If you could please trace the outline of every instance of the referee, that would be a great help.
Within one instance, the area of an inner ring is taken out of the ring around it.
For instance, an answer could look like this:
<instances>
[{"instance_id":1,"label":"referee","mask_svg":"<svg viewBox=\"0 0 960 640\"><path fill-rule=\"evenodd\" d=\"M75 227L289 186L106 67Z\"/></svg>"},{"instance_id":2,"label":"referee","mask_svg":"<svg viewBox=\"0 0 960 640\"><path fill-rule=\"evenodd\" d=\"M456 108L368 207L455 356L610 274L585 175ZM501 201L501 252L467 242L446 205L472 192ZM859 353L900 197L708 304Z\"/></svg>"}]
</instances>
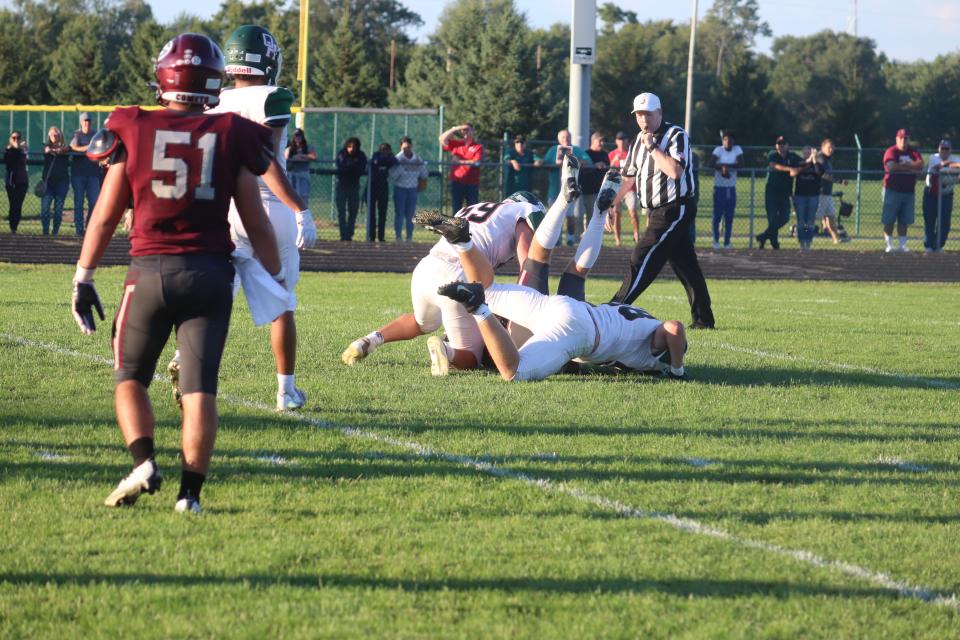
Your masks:
<instances>
[{"instance_id":1,"label":"referee","mask_svg":"<svg viewBox=\"0 0 960 640\"><path fill-rule=\"evenodd\" d=\"M633 111L641 131L630 148L621 168L623 179L619 193L613 203L613 210L617 211L623 197L635 188L639 204L649 214L646 230L632 252L629 270L612 302L630 304L651 284L665 263L669 263L686 290L691 309L692 321L691 328L714 329L714 318L706 282L699 265L690 234L696 211L691 145L687 134L682 128L663 121L660 98L651 93L642 93L634 98Z\"/></svg>"}]
</instances>

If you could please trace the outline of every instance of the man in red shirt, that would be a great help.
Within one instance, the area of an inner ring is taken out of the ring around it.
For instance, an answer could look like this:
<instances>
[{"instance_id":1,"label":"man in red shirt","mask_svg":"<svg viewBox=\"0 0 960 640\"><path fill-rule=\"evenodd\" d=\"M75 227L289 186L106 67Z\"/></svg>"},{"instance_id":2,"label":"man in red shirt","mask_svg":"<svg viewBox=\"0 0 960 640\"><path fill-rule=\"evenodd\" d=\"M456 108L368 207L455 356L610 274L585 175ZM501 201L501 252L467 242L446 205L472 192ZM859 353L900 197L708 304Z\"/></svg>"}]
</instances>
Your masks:
<instances>
[{"instance_id":1,"label":"man in red shirt","mask_svg":"<svg viewBox=\"0 0 960 640\"><path fill-rule=\"evenodd\" d=\"M234 114L204 115L205 106L217 104L224 68L223 52L206 36L186 33L172 39L161 51L155 67L158 100L168 108L152 112L135 107L116 109L86 150L92 160L110 162L102 191L91 217L74 277L72 312L83 334L95 332L94 309L105 319L93 280L94 271L132 197L134 210L129 267L113 329L115 403L118 423L133 460L133 469L106 500L108 506L132 505L144 491L152 494L160 488L161 476L154 457L154 418L147 390L171 329L175 329L181 355L180 378L182 393L182 476L175 511L200 512L199 497L212 454L218 422L216 399L219 369L231 314L234 269L229 258L233 248L227 214L232 197L262 265L277 283L284 280L275 235L263 209L256 177L268 169L272 156L269 130Z\"/></svg>"},{"instance_id":2,"label":"man in red shirt","mask_svg":"<svg viewBox=\"0 0 960 640\"><path fill-rule=\"evenodd\" d=\"M451 128L441 134L438 139L444 150L450 153L455 163L450 172L452 209L455 215L463 206L469 206L479 202L480 164L483 160L483 146L473 138L475 134L473 127L469 124L463 124ZM462 137L458 139L451 137L458 132Z\"/></svg>"},{"instance_id":3,"label":"man in red shirt","mask_svg":"<svg viewBox=\"0 0 960 640\"><path fill-rule=\"evenodd\" d=\"M907 129L899 129L896 134L896 143L885 151L883 158L884 168L882 222L884 231L885 251L889 253L894 251L892 233L896 222L899 241L899 251L906 252L907 227L915 221L915 192L917 177L924 167L921 155L914 149L909 146L909 135Z\"/></svg>"}]
</instances>

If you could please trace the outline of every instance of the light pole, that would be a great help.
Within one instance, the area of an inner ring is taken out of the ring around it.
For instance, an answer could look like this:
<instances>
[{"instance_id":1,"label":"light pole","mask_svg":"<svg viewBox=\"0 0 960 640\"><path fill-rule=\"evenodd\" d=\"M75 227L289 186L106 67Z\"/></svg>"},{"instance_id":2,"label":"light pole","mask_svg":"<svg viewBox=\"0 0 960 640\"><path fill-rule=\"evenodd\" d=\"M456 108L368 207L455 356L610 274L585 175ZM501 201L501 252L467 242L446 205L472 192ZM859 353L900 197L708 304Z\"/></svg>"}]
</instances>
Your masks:
<instances>
[{"instance_id":1,"label":"light pole","mask_svg":"<svg viewBox=\"0 0 960 640\"><path fill-rule=\"evenodd\" d=\"M698 0L692 0L692 12L688 59L686 94L685 121L684 127L688 134L691 134L693 96L693 83L694 61L696 30L698 18Z\"/></svg>"}]
</instances>

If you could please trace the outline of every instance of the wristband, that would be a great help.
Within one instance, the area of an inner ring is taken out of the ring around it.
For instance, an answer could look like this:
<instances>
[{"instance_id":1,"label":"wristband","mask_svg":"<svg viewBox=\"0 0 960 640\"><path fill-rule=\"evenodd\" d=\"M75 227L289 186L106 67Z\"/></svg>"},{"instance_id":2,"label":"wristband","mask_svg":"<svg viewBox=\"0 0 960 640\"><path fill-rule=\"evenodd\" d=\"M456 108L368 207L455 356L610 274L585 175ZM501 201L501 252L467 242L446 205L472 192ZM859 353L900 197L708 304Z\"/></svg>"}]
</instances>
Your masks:
<instances>
[{"instance_id":1,"label":"wristband","mask_svg":"<svg viewBox=\"0 0 960 640\"><path fill-rule=\"evenodd\" d=\"M451 243L455 250L459 253L465 253L474 247L472 239L471 239L466 242L462 243Z\"/></svg>"},{"instance_id":2,"label":"wristband","mask_svg":"<svg viewBox=\"0 0 960 640\"><path fill-rule=\"evenodd\" d=\"M277 283L285 281L285 270L282 264L280 270L275 274L271 274L271 276Z\"/></svg>"},{"instance_id":3,"label":"wristband","mask_svg":"<svg viewBox=\"0 0 960 640\"><path fill-rule=\"evenodd\" d=\"M89 283L93 281L93 276L96 268L87 268L81 267L78 263L73 280L74 282Z\"/></svg>"},{"instance_id":4,"label":"wristband","mask_svg":"<svg viewBox=\"0 0 960 640\"><path fill-rule=\"evenodd\" d=\"M486 304L481 304L477 309L473 311L471 315L475 318L475 320L479 323L485 320L491 316L492 312Z\"/></svg>"}]
</instances>

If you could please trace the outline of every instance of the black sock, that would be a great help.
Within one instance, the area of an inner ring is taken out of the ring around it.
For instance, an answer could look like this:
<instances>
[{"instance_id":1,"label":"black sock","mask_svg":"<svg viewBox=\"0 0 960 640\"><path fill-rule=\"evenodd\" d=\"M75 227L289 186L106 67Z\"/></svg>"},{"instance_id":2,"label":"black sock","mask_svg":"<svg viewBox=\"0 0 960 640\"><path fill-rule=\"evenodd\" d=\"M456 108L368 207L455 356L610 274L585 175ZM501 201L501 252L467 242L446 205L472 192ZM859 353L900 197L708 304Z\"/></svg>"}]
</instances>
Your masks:
<instances>
[{"instance_id":1,"label":"black sock","mask_svg":"<svg viewBox=\"0 0 960 640\"><path fill-rule=\"evenodd\" d=\"M205 480L205 475L184 469L182 471L180 489L177 498L178 500L184 498L191 497L198 500L200 496L201 489Z\"/></svg>"},{"instance_id":2,"label":"black sock","mask_svg":"<svg viewBox=\"0 0 960 640\"><path fill-rule=\"evenodd\" d=\"M135 468L144 462L154 457L154 443L153 438L147 437L142 437L131 443L128 448L133 458Z\"/></svg>"}]
</instances>

